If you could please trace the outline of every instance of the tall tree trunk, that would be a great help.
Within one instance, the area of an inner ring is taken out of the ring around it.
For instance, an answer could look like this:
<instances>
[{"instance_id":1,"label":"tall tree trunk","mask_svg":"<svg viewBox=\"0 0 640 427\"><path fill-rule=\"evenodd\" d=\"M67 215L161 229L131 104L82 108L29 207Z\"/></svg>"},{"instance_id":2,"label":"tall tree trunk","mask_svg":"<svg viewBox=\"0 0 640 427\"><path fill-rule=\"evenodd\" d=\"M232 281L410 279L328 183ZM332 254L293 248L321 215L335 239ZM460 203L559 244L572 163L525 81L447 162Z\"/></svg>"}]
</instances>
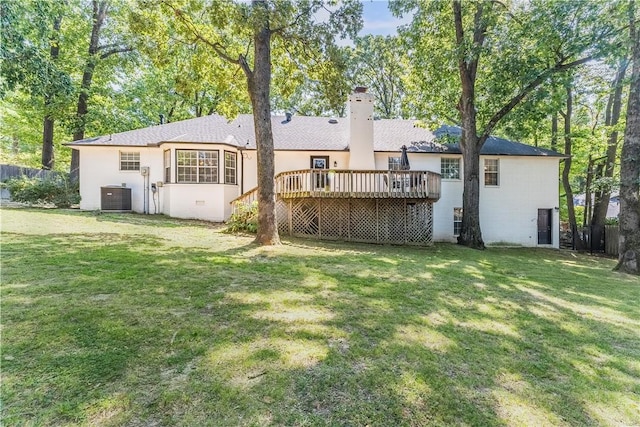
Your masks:
<instances>
[{"instance_id":1,"label":"tall tree trunk","mask_svg":"<svg viewBox=\"0 0 640 427\"><path fill-rule=\"evenodd\" d=\"M43 124L43 136L42 159L42 169L51 170L54 166L54 145L53 141L54 137L54 118L48 114L44 117ZM51 101L50 97L45 97L45 110L50 105Z\"/></svg>"},{"instance_id":2,"label":"tall tree trunk","mask_svg":"<svg viewBox=\"0 0 640 427\"><path fill-rule=\"evenodd\" d=\"M73 136L73 140L76 141L84 139L86 126L85 117L88 111L88 100L94 72L98 59L98 55L101 29L106 18L109 4L108 1L101 1L93 0L92 4L93 8L92 21L93 23L88 52L88 56L83 73L81 88L78 99L76 111L76 126ZM70 172L70 177L72 181L79 181L79 151L74 149L72 153Z\"/></svg>"},{"instance_id":3,"label":"tall tree trunk","mask_svg":"<svg viewBox=\"0 0 640 427\"><path fill-rule=\"evenodd\" d=\"M618 123L621 113L623 85L624 76L628 67L629 61L625 58L620 63L612 85L613 92L610 94L605 115L605 125L609 127L615 127ZM604 226L606 219L606 215L611 194L611 189L609 185L596 192L591 225ZM617 154L619 133L614 129L609 136L607 145L605 165L603 177L608 178L613 178Z\"/></svg>"},{"instance_id":4,"label":"tall tree trunk","mask_svg":"<svg viewBox=\"0 0 640 427\"><path fill-rule=\"evenodd\" d=\"M43 132L42 155L41 161L43 169L50 170L54 168L54 130L55 122L51 111L55 96L53 93L46 93L44 97L45 116L43 122ZM59 16L54 19L53 26L53 32L50 41L50 57L53 63L58 59L59 53L59 36L62 16Z\"/></svg>"},{"instance_id":5,"label":"tall tree trunk","mask_svg":"<svg viewBox=\"0 0 640 427\"><path fill-rule=\"evenodd\" d=\"M274 146L271 122L270 90L271 76L271 32L268 21L265 17L260 23L259 27L254 30L254 68L251 72L246 63L241 64L247 75L248 89L252 105L257 149L258 199L258 229L255 241L261 245L275 245L280 244L280 240L277 227L275 186L274 181L275 170L274 165ZM263 1L253 0L253 8L267 8ZM267 16L266 11L263 16Z\"/></svg>"},{"instance_id":6,"label":"tall tree trunk","mask_svg":"<svg viewBox=\"0 0 640 427\"><path fill-rule=\"evenodd\" d=\"M559 113L555 112L552 117L551 130L551 150L556 151L557 153L558 131L558 114Z\"/></svg>"},{"instance_id":7,"label":"tall tree trunk","mask_svg":"<svg viewBox=\"0 0 640 427\"><path fill-rule=\"evenodd\" d=\"M626 125L621 160L620 207L621 205L620 221L619 262L615 269L640 276L640 32L636 26L635 4L634 0L630 0L629 4L630 24L630 30L633 52L633 62L629 97L627 106Z\"/></svg>"},{"instance_id":8,"label":"tall tree trunk","mask_svg":"<svg viewBox=\"0 0 640 427\"><path fill-rule=\"evenodd\" d=\"M467 246L478 249L483 249L485 248L481 233L479 211L480 198L479 193L480 167L480 146L477 135L467 132L466 126L472 127L472 124L465 125L463 121L463 135L461 139L461 144L466 147L462 149L463 155L463 164L464 178L463 189L463 215L462 226L458 240L458 244Z\"/></svg>"},{"instance_id":9,"label":"tall tree trunk","mask_svg":"<svg viewBox=\"0 0 640 427\"><path fill-rule=\"evenodd\" d=\"M570 183L569 177L572 164L572 147L571 124L573 105L573 95L570 83L566 88L566 112L560 112L564 119L564 151L566 156L562 173L562 181L566 196L566 201L569 220L576 244L580 250L583 248L582 237L576 232L578 231L573 198L573 192Z\"/></svg>"},{"instance_id":10,"label":"tall tree trunk","mask_svg":"<svg viewBox=\"0 0 640 427\"><path fill-rule=\"evenodd\" d=\"M461 230L457 240L459 244L478 249L484 249L485 247L482 237L479 212L480 151L487 137L478 138L475 102L475 85L479 58L475 56L470 59L461 53L458 60L458 66L462 89L462 92L458 107L461 115L462 127L462 133L460 143L463 156L464 181L463 192L463 214ZM473 43L475 47L482 47L486 34L487 24L483 17L483 3L477 3L474 21ZM456 30L456 43L460 48L465 42L464 37L462 4L460 0L453 0L454 22Z\"/></svg>"},{"instance_id":11,"label":"tall tree trunk","mask_svg":"<svg viewBox=\"0 0 640 427\"><path fill-rule=\"evenodd\" d=\"M585 202L583 214L582 223L583 227L586 227L589 223L591 218L592 202L592 188L594 172L594 160L591 154L588 157L588 161L586 177L585 190Z\"/></svg>"}]
</instances>

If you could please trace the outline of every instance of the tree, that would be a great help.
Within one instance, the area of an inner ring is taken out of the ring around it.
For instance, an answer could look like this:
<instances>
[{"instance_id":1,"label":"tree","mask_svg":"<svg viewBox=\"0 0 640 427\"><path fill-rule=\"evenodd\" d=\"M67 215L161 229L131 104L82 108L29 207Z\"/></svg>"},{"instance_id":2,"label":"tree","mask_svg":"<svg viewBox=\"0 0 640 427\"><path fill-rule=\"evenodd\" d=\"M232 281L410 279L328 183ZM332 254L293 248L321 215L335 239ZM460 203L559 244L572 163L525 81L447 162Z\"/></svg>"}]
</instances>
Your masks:
<instances>
[{"instance_id":1,"label":"tree","mask_svg":"<svg viewBox=\"0 0 640 427\"><path fill-rule=\"evenodd\" d=\"M596 55L597 42L606 39L613 30L603 15L610 11L605 5L592 2L535 1L508 6L500 2L486 0L466 1L454 0L450 2L396 2L393 9L397 12L416 10L411 26L403 34L414 54L415 75L424 81L422 98L425 110L440 117L454 117L452 106L456 108L462 130L460 141L464 166L463 217L458 243L480 249L484 248L480 226L479 207L480 152L487 138L516 107L554 75L586 63Z\"/></svg>"},{"instance_id":2,"label":"tree","mask_svg":"<svg viewBox=\"0 0 640 427\"><path fill-rule=\"evenodd\" d=\"M621 156L620 187L620 223L619 262L615 269L640 276L640 32L638 28L638 19L634 0L629 0L629 31L632 50L632 64L631 81L627 108L625 133Z\"/></svg>"},{"instance_id":3,"label":"tree","mask_svg":"<svg viewBox=\"0 0 640 427\"><path fill-rule=\"evenodd\" d=\"M2 58L2 89L3 99L9 91L18 90L28 92L33 102L41 106L40 112L42 119L42 133L41 168L50 170L55 166L54 149L54 138L55 122L61 115L72 89L70 76L60 62L61 29L64 17L70 13L65 3L61 1L53 2L3 2L1 6L1 14L3 38L0 57Z\"/></svg>"},{"instance_id":4,"label":"tree","mask_svg":"<svg viewBox=\"0 0 640 427\"><path fill-rule=\"evenodd\" d=\"M85 118L88 112L88 104L90 92L95 70L99 61L104 60L113 55L125 52L130 52L132 48L116 38L111 38L108 43L102 43L103 30L111 5L110 1L104 0L92 0L91 28L91 32L89 40L88 53L84 67L80 89L77 102L76 111L75 124L73 132L73 141L84 139L86 127ZM77 180L79 169L79 154L77 150L72 150L72 154L70 170L71 176L73 180Z\"/></svg>"},{"instance_id":5,"label":"tree","mask_svg":"<svg viewBox=\"0 0 640 427\"><path fill-rule=\"evenodd\" d=\"M572 165L572 150L573 146L572 129L573 107L574 94L572 88L573 84L573 80L569 80L566 84L566 111L558 111L564 121L564 153L566 156L562 171L562 182L566 197L566 201L568 213L569 221L574 233L576 233L576 218L574 204L574 197L569 176Z\"/></svg>"},{"instance_id":6,"label":"tree","mask_svg":"<svg viewBox=\"0 0 640 427\"><path fill-rule=\"evenodd\" d=\"M611 194L611 181L614 176L614 172L616 161L618 157L619 133L617 127L621 115L622 105L622 98L624 77L629 64L629 59L625 58L619 61L616 73L611 85L612 89L608 99L605 115L605 125L610 129L607 141L607 146L604 161L601 165L596 173L595 179L601 183L595 195L595 199L591 224L600 227L604 226L605 223L607 210ZM605 180L610 182L603 182Z\"/></svg>"},{"instance_id":7,"label":"tree","mask_svg":"<svg viewBox=\"0 0 640 427\"><path fill-rule=\"evenodd\" d=\"M54 124L55 120L53 115L50 111L54 103L56 94L55 91L47 91L44 95L44 99L45 115L43 121L42 165L42 169L53 169L54 165ZM53 16L53 31L50 40L50 60L54 63L58 60L60 47L60 42L59 38L62 15Z\"/></svg>"},{"instance_id":8,"label":"tree","mask_svg":"<svg viewBox=\"0 0 640 427\"><path fill-rule=\"evenodd\" d=\"M344 2L337 8L330 11L321 0L284 1L262 1L254 0L250 3L212 2L193 1L188 3L166 0L160 6L182 25L182 34L189 40L204 44L230 65L241 69L245 77L253 112L258 166L258 228L256 242L263 245L279 244L275 206L274 169L274 149L271 125L271 63L275 55L281 67L294 63L293 58L310 58L333 44L334 32L344 37L347 33L354 34L360 23L361 3L354 0ZM326 13L324 21L318 18L321 12Z\"/></svg>"},{"instance_id":9,"label":"tree","mask_svg":"<svg viewBox=\"0 0 640 427\"><path fill-rule=\"evenodd\" d=\"M408 68L408 59L406 53L398 47L399 41L397 37L368 35L355 39L355 46L351 51L351 60L355 67L353 78L356 86L366 86L375 96L375 112L382 118L390 119L404 116L403 108L403 102L405 90L404 83Z\"/></svg>"},{"instance_id":10,"label":"tree","mask_svg":"<svg viewBox=\"0 0 640 427\"><path fill-rule=\"evenodd\" d=\"M312 61L297 61L293 71L290 67L278 67L274 69L273 78L273 109L280 112L289 112L304 116L320 116L324 115L344 117L346 110L345 100L355 85L353 75L354 69L349 49L344 47L331 46L317 54Z\"/></svg>"}]
</instances>

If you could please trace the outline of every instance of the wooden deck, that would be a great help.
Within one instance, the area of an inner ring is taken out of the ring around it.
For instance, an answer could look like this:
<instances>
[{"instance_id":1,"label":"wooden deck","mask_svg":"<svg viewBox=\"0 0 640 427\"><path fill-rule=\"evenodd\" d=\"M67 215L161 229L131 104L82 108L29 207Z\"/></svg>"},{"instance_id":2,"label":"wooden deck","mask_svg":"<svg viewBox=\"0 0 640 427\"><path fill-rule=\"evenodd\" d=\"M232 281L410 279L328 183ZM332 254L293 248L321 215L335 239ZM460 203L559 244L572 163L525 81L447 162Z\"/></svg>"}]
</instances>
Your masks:
<instances>
[{"instance_id":1,"label":"wooden deck","mask_svg":"<svg viewBox=\"0 0 640 427\"><path fill-rule=\"evenodd\" d=\"M437 173L426 171L370 171L305 169L280 173L275 178L277 220L280 233L288 235L323 239L378 243L429 245L433 242L433 203L440 198L441 175ZM257 187L232 201L233 213L239 212L239 207L249 205L257 200Z\"/></svg>"},{"instance_id":2,"label":"wooden deck","mask_svg":"<svg viewBox=\"0 0 640 427\"><path fill-rule=\"evenodd\" d=\"M416 171L334 170L305 169L280 173L275 178L276 195L280 199L325 198L378 199L421 199L435 202L440 198L441 178L440 174L428 171ZM236 212L238 206L250 204L257 199L257 188L253 188L232 201L233 211Z\"/></svg>"},{"instance_id":3,"label":"wooden deck","mask_svg":"<svg viewBox=\"0 0 640 427\"><path fill-rule=\"evenodd\" d=\"M276 188L276 194L281 198L303 198L307 197L320 198L378 198L429 199L436 202L440 197L440 174L427 171L377 171L329 170L308 169L284 172L277 175L275 180Z\"/></svg>"}]
</instances>

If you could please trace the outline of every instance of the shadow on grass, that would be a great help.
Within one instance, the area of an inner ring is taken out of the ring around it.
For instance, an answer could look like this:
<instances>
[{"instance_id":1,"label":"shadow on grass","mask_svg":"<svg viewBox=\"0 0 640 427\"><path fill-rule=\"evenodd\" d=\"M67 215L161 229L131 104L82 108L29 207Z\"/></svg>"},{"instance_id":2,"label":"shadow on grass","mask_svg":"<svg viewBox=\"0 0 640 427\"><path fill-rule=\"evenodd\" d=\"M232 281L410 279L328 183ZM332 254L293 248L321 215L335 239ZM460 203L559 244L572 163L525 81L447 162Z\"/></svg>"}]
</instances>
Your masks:
<instances>
[{"instance_id":1,"label":"shadow on grass","mask_svg":"<svg viewBox=\"0 0 640 427\"><path fill-rule=\"evenodd\" d=\"M199 220L180 219L168 217L163 214L142 214L134 212L112 212L96 210L94 211L85 211L78 209L48 208L30 207L3 207L2 209L28 212L47 215L56 215L87 217L95 217L97 221L104 222L111 222L115 224L124 224L150 226L164 228L177 228L184 227L189 225L217 229L224 228L225 224L221 223Z\"/></svg>"},{"instance_id":2,"label":"shadow on grass","mask_svg":"<svg viewBox=\"0 0 640 427\"><path fill-rule=\"evenodd\" d=\"M267 425L455 425L555 424L592 425L607 423L607 417L631 424L639 419L630 411L615 404L634 403L640 388L638 286L622 276L613 287L602 282L615 277L606 261L589 265L591 273L583 276L584 265L558 252L517 249L478 252L446 244L426 249L290 241L284 247L264 251L253 244L227 251L164 247L162 239L151 237L131 239L111 234L76 236L14 236L3 245L4 395L3 419L9 424L26 420L35 424L92 423L105 418L114 424Z\"/></svg>"}]
</instances>

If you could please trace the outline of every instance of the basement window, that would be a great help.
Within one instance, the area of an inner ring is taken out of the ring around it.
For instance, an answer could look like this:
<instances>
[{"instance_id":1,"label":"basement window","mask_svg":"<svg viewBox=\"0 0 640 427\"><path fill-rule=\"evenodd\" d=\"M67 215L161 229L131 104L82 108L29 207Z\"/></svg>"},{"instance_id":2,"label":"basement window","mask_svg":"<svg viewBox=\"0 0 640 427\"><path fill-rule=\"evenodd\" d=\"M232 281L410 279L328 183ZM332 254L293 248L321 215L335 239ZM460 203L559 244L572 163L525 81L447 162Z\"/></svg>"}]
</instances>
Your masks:
<instances>
[{"instance_id":1,"label":"basement window","mask_svg":"<svg viewBox=\"0 0 640 427\"><path fill-rule=\"evenodd\" d=\"M140 171L140 152L120 152L120 171Z\"/></svg>"},{"instance_id":2,"label":"basement window","mask_svg":"<svg viewBox=\"0 0 640 427\"><path fill-rule=\"evenodd\" d=\"M453 209L453 232L454 236L459 236L461 232L462 226L462 217L463 212L462 208L458 207Z\"/></svg>"}]
</instances>

